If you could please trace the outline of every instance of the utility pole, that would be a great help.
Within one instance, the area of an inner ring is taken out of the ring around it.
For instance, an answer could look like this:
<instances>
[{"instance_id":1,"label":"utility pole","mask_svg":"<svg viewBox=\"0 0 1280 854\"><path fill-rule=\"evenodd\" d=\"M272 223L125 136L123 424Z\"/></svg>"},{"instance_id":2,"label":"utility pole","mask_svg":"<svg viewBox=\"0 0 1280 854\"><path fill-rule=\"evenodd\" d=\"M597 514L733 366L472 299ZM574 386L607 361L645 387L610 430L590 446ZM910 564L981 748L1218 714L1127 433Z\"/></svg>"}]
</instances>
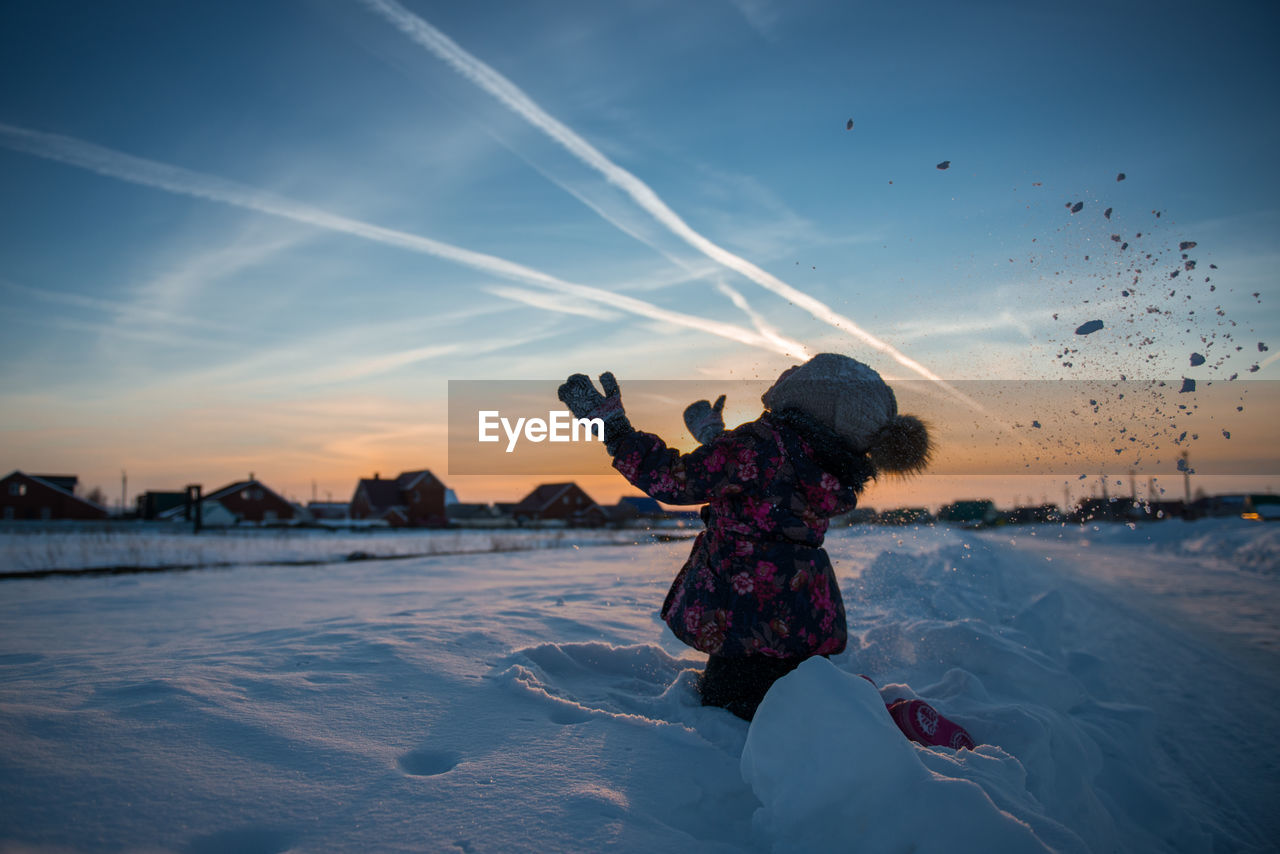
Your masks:
<instances>
[{"instance_id":1,"label":"utility pole","mask_svg":"<svg viewBox=\"0 0 1280 854\"><path fill-rule=\"evenodd\" d=\"M186 487L186 496L185 513L187 520L193 522L193 533L198 534L202 529L202 486L198 484L193 484Z\"/></svg>"},{"instance_id":2,"label":"utility pole","mask_svg":"<svg viewBox=\"0 0 1280 854\"><path fill-rule=\"evenodd\" d=\"M1189 451L1184 449L1181 455L1182 466L1181 466L1184 476L1184 500L1186 506L1189 510L1191 503L1190 476L1189 455Z\"/></svg>"},{"instance_id":3,"label":"utility pole","mask_svg":"<svg viewBox=\"0 0 1280 854\"><path fill-rule=\"evenodd\" d=\"M127 471L122 470L122 482L121 505L120 514L122 518L126 514L127 488Z\"/></svg>"}]
</instances>

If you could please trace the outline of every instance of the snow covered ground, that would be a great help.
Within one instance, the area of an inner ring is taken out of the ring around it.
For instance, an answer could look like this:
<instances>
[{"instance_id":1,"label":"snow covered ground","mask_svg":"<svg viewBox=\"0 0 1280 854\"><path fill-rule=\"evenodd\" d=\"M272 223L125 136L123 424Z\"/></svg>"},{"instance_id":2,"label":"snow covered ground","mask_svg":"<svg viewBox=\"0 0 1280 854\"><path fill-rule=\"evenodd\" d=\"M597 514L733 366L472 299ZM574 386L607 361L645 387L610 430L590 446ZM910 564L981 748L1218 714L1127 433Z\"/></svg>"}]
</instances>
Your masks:
<instances>
[{"instance_id":1,"label":"snow covered ground","mask_svg":"<svg viewBox=\"0 0 1280 854\"><path fill-rule=\"evenodd\" d=\"M689 543L495 553L307 566L255 566L203 572L0 581L0 851L847 851L1266 851L1280 841L1280 634L1280 526L1232 521L1094 527L1027 526L974 533L943 528L851 528L829 538L856 639L843 655L807 663L774 687L753 725L697 704L693 682L700 660L667 632L655 613ZM918 748L903 739L883 712L883 699L913 695L928 699L984 743L974 753Z\"/></svg>"},{"instance_id":2,"label":"snow covered ground","mask_svg":"<svg viewBox=\"0 0 1280 854\"><path fill-rule=\"evenodd\" d=\"M372 529L360 532L336 530L289 528L208 529L196 536L187 524L125 523L106 524L52 523L43 527L0 530L0 574L60 573L86 569L208 568L271 563L324 563L355 559L396 558L608 544L635 544L653 539L649 531L626 529L569 530L565 529ZM668 536L692 536L694 532L672 528L659 531Z\"/></svg>"}]
</instances>

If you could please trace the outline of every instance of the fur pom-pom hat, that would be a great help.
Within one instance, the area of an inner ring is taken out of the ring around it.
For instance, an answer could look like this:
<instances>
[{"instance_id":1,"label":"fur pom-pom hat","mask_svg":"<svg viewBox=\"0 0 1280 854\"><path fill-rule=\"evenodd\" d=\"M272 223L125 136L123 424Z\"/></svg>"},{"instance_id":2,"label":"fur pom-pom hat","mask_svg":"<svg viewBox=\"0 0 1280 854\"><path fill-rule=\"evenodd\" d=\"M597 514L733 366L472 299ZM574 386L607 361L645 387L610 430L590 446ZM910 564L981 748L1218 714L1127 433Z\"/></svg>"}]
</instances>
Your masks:
<instances>
[{"instance_id":1,"label":"fur pom-pom hat","mask_svg":"<svg viewBox=\"0 0 1280 854\"><path fill-rule=\"evenodd\" d=\"M791 409L800 410L847 442L857 452L867 454L877 471L898 474L917 474L927 466L932 449L926 425L914 416L898 414L895 394L874 369L847 356L824 353L784 372L762 398L765 408L775 412Z\"/></svg>"}]
</instances>

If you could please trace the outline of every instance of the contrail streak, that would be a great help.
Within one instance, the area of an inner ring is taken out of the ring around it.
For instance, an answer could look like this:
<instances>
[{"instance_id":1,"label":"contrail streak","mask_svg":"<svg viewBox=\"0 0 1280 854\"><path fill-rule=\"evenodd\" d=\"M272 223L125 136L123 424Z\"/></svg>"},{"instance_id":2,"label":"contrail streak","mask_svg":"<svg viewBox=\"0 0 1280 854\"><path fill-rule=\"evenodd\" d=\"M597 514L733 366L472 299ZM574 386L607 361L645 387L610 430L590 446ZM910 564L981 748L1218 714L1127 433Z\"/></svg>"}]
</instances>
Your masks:
<instances>
[{"instance_id":1,"label":"contrail streak","mask_svg":"<svg viewBox=\"0 0 1280 854\"><path fill-rule=\"evenodd\" d=\"M774 326L770 323L752 307L741 293L721 280L717 285L717 289L728 298L741 311L749 318L756 330L766 337L786 347L804 349L803 345L781 335Z\"/></svg>"},{"instance_id":2,"label":"contrail streak","mask_svg":"<svg viewBox=\"0 0 1280 854\"><path fill-rule=\"evenodd\" d=\"M613 162L573 130L549 114L517 86L494 69L463 49L442 32L393 0L360 0L367 6L380 14L406 35L455 69L460 74L500 101L630 196L637 204L673 233L710 258L802 308L817 318L854 337L870 348L882 353L923 377L942 384L955 394L960 395L935 374L891 345L859 327L853 320L838 313L824 303L784 282L751 262L714 243L691 227L662 200L650 187L629 171Z\"/></svg>"},{"instance_id":3,"label":"contrail streak","mask_svg":"<svg viewBox=\"0 0 1280 854\"><path fill-rule=\"evenodd\" d=\"M766 336L734 325L674 311L628 296L585 285L571 283L529 267L502 258L458 247L418 235L382 227L331 213L251 187L160 162L140 158L71 137L0 123L0 144L19 151L125 181L259 212L419 253L430 255L505 278L532 284L618 309L632 314L697 330L784 355L800 355Z\"/></svg>"}]
</instances>

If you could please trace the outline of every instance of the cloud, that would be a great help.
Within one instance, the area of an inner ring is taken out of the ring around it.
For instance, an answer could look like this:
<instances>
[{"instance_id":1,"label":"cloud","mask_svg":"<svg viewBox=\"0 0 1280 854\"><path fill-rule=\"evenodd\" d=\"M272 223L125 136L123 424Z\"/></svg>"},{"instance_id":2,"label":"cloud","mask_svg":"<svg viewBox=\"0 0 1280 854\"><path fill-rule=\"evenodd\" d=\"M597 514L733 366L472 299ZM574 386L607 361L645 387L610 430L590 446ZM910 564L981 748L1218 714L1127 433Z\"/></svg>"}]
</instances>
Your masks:
<instances>
[{"instance_id":1,"label":"cloud","mask_svg":"<svg viewBox=\"0 0 1280 854\"><path fill-rule=\"evenodd\" d=\"M730 0L730 4L741 14L751 28L766 39L772 40L774 27L779 17L779 11L770 0Z\"/></svg>"},{"instance_id":2,"label":"cloud","mask_svg":"<svg viewBox=\"0 0 1280 854\"><path fill-rule=\"evenodd\" d=\"M456 344L447 344L422 347L385 354L349 363L334 370L330 373L320 373L320 377L329 377L339 381L363 378L373 375L387 372L416 363L459 352L463 346Z\"/></svg>"},{"instance_id":3,"label":"cloud","mask_svg":"<svg viewBox=\"0 0 1280 854\"><path fill-rule=\"evenodd\" d=\"M1002 329L1012 329L1028 340L1035 340L1030 325L1007 310L994 316L959 318L952 316L945 318L918 318L898 325L895 333L898 339L912 341L926 338L943 337L968 337L979 333Z\"/></svg>"},{"instance_id":4,"label":"cloud","mask_svg":"<svg viewBox=\"0 0 1280 854\"><path fill-rule=\"evenodd\" d=\"M222 245L201 248L191 251L184 248L164 272L148 277L134 287L135 311L143 316L157 308L174 312L188 306L201 295L207 285L261 265L277 255L292 249L311 237L315 232L293 229L291 233L263 235L261 226L254 222Z\"/></svg>"},{"instance_id":5,"label":"cloud","mask_svg":"<svg viewBox=\"0 0 1280 854\"><path fill-rule=\"evenodd\" d=\"M484 288L487 292L501 298L519 302L537 308L558 313L582 316L603 321L617 320L620 315L603 307L586 304L581 304L562 299L553 294L505 286L492 286Z\"/></svg>"},{"instance_id":6,"label":"cloud","mask_svg":"<svg viewBox=\"0 0 1280 854\"><path fill-rule=\"evenodd\" d=\"M213 332L229 332L233 327L139 303L114 300L48 289L39 289L16 283L6 279L0 279L0 287L45 301L111 315L128 325L159 324L167 327L176 326L187 326Z\"/></svg>"},{"instance_id":7,"label":"cloud","mask_svg":"<svg viewBox=\"0 0 1280 854\"><path fill-rule=\"evenodd\" d=\"M616 164L573 130L549 114L521 89L497 71L463 49L442 32L393 0L361 0L365 5L385 18L408 37L454 68L461 75L497 99L623 191L660 223L699 252L809 312L816 318L835 327L921 376L943 385L957 395L940 377L814 297L789 285L751 262L714 243L691 227L646 184L629 171Z\"/></svg>"},{"instance_id":8,"label":"cloud","mask_svg":"<svg viewBox=\"0 0 1280 854\"><path fill-rule=\"evenodd\" d=\"M629 296L564 281L535 269L502 258L458 247L419 235L382 227L324 211L265 191L182 168L129 155L74 138L0 123L0 144L19 151L146 186L268 214L414 252L431 255L504 278L521 281L657 321L691 328L751 346L778 352L776 342L742 327L666 309Z\"/></svg>"},{"instance_id":9,"label":"cloud","mask_svg":"<svg viewBox=\"0 0 1280 854\"><path fill-rule=\"evenodd\" d=\"M748 302L744 296L725 282L717 282L717 289L731 300L737 308L747 315L756 329L764 336L775 341L781 346L791 349L802 358L808 358L806 348L798 342L783 337L772 324L768 323Z\"/></svg>"}]
</instances>

